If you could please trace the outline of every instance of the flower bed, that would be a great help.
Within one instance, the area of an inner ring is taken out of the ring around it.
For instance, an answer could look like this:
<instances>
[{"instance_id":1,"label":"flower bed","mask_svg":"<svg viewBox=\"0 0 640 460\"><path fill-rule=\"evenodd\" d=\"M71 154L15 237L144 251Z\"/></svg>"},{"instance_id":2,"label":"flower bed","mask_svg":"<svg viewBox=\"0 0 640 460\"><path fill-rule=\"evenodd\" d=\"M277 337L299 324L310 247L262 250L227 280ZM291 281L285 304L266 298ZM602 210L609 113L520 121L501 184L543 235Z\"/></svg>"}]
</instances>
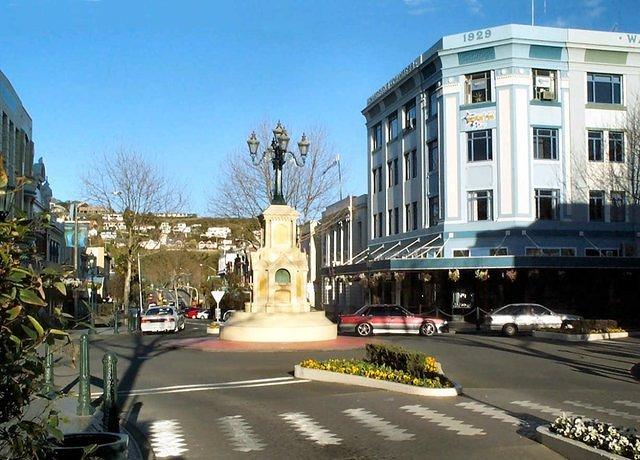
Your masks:
<instances>
[{"instance_id":1,"label":"flower bed","mask_svg":"<svg viewBox=\"0 0 640 460\"><path fill-rule=\"evenodd\" d=\"M563 416L556 419L549 427L550 431L566 438L578 441L594 448L635 460L640 460L640 438L634 429L624 428L593 420L586 419L579 417L572 418Z\"/></svg>"},{"instance_id":2,"label":"flower bed","mask_svg":"<svg viewBox=\"0 0 640 460\"><path fill-rule=\"evenodd\" d=\"M314 359L308 359L300 363L301 367L357 376L415 386L430 388L453 388L455 384L442 374L441 367L435 358L419 353L408 351L399 347L371 344L366 344L367 356L365 360L343 359L331 359L323 361L318 361Z\"/></svg>"}]
</instances>

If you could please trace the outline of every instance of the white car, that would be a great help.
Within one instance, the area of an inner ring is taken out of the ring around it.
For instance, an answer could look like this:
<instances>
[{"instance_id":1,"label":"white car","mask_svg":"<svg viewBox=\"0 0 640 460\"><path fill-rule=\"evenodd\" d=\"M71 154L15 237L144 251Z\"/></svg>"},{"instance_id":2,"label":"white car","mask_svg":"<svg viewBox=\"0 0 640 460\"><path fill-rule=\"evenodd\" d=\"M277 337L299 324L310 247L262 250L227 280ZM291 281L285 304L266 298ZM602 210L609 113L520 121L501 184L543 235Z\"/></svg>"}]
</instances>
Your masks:
<instances>
[{"instance_id":1,"label":"white car","mask_svg":"<svg viewBox=\"0 0 640 460\"><path fill-rule=\"evenodd\" d=\"M541 305L529 303L521 303L517 304L510 304L492 311L485 317L484 328L493 331L500 331L507 336L512 336L521 331L531 330L537 328L560 328L565 320L577 320L584 319L580 316L556 313Z\"/></svg>"},{"instance_id":2,"label":"white car","mask_svg":"<svg viewBox=\"0 0 640 460\"><path fill-rule=\"evenodd\" d=\"M210 315L210 311L208 310L201 310L196 313L196 318L199 319L209 319Z\"/></svg>"},{"instance_id":3,"label":"white car","mask_svg":"<svg viewBox=\"0 0 640 460\"><path fill-rule=\"evenodd\" d=\"M176 332L185 328L185 320L183 315L175 310L173 307L153 307L148 309L141 319L141 332Z\"/></svg>"}]
</instances>

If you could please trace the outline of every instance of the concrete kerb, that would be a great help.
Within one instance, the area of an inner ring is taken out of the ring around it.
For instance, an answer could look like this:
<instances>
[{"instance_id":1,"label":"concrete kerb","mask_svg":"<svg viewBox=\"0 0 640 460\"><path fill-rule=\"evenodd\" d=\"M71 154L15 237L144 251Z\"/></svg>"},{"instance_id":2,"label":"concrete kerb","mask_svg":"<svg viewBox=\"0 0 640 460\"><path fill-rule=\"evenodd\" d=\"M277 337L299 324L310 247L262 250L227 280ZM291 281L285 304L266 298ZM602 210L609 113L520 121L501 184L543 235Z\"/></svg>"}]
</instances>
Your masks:
<instances>
[{"instance_id":1,"label":"concrete kerb","mask_svg":"<svg viewBox=\"0 0 640 460\"><path fill-rule=\"evenodd\" d=\"M374 388L414 395L434 397L448 397L457 396L462 393L462 387L454 382L454 388L429 388L381 380L373 379L361 376L340 373L317 369L311 369L296 365L294 368L294 376L297 378L310 380L354 385Z\"/></svg>"},{"instance_id":2,"label":"concrete kerb","mask_svg":"<svg viewBox=\"0 0 640 460\"><path fill-rule=\"evenodd\" d=\"M623 460L625 457L598 449L576 440L570 439L550 431L548 426L541 425L536 428L537 436L539 442L567 459L576 460L600 460L604 459L617 460Z\"/></svg>"}]
</instances>

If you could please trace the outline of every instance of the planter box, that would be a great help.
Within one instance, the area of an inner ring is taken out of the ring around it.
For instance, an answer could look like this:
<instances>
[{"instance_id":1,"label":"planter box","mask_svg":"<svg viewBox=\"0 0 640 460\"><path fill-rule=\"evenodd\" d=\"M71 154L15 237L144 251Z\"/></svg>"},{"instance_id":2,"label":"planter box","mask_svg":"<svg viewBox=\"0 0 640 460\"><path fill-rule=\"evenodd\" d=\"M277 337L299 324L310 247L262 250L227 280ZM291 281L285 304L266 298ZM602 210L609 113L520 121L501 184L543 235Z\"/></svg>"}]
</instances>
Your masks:
<instances>
[{"instance_id":1,"label":"planter box","mask_svg":"<svg viewBox=\"0 0 640 460\"><path fill-rule=\"evenodd\" d=\"M533 337L550 339L553 340L576 342L582 342L602 340L624 338L629 336L628 332L601 333L581 334L572 334L556 332L540 331L534 330L532 333Z\"/></svg>"},{"instance_id":2,"label":"planter box","mask_svg":"<svg viewBox=\"0 0 640 460\"><path fill-rule=\"evenodd\" d=\"M220 327L216 328L207 327L207 334L218 335L219 335L220 331Z\"/></svg>"},{"instance_id":3,"label":"planter box","mask_svg":"<svg viewBox=\"0 0 640 460\"><path fill-rule=\"evenodd\" d=\"M537 431L538 441L550 449L570 460L600 460L604 459L621 460L625 460L625 457L597 449L577 440L567 438L558 434L551 432L547 426L538 426L536 430Z\"/></svg>"},{"instance_id":4,"label":"planter box","mask_svg":"<svg viewBox=\"0 0 640 460\"><path fill-rule=\"evenodd\" d=\"M323 370L306 368L296 365L294 369L294 376L298 378L319 381L355 385L376 388L391 391L417 395L439 397L447 397L456 396L462 392L462 387L454 383L454 388L429 388L404 384L400 383L374 379L361 376L339 373Z\"/></svg>"},{"instance_id":5,"label":"planter box","mask_svg":"<svg viewBox=\"0 0 640 460\"><path fill-rule=\"evenodd\" d=\"M84 448L97 444L97 448L90 456L107 460L126 460L128 457L128 450L129 440L128 435L119 433L99 432L65 433L61 446L55 447L52 460L82 460L84 457Z\"/></svg>"}]
</instances>

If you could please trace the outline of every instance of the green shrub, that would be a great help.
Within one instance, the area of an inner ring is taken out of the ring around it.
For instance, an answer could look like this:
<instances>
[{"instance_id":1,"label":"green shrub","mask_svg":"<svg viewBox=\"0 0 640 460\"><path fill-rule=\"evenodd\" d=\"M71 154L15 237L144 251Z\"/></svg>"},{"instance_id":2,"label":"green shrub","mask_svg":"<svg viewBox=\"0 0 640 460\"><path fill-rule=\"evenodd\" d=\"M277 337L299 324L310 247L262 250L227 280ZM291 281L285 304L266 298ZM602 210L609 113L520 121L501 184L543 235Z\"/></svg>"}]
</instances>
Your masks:
<instances>
[{"instance_id":1,"label":"green shrub","mask_svg":"<svg viewBox=\"0 0 640 460\"><path fill-rule=\"evenodd\" d=\"M379 366L385 366L389 368L406 372L413 376L424 379L432 378L441 374L439 365L435 359L423 353L410 351L400 347L375 344L366 344L366 361Z\"/></svg>"},{"instance_id":2,"label":"green shrub","mask_svg":"<svg viewBox=\"0 0 640 460\"><path fill-rule=\"evenodd\" d=\"M586 334L598 331L618 330L618 324L616 320L598 319L584 319L582 320L567 320L563 321L562 328L571 330L572 333L581 334Z\"/></svg>"}]
</instances>

